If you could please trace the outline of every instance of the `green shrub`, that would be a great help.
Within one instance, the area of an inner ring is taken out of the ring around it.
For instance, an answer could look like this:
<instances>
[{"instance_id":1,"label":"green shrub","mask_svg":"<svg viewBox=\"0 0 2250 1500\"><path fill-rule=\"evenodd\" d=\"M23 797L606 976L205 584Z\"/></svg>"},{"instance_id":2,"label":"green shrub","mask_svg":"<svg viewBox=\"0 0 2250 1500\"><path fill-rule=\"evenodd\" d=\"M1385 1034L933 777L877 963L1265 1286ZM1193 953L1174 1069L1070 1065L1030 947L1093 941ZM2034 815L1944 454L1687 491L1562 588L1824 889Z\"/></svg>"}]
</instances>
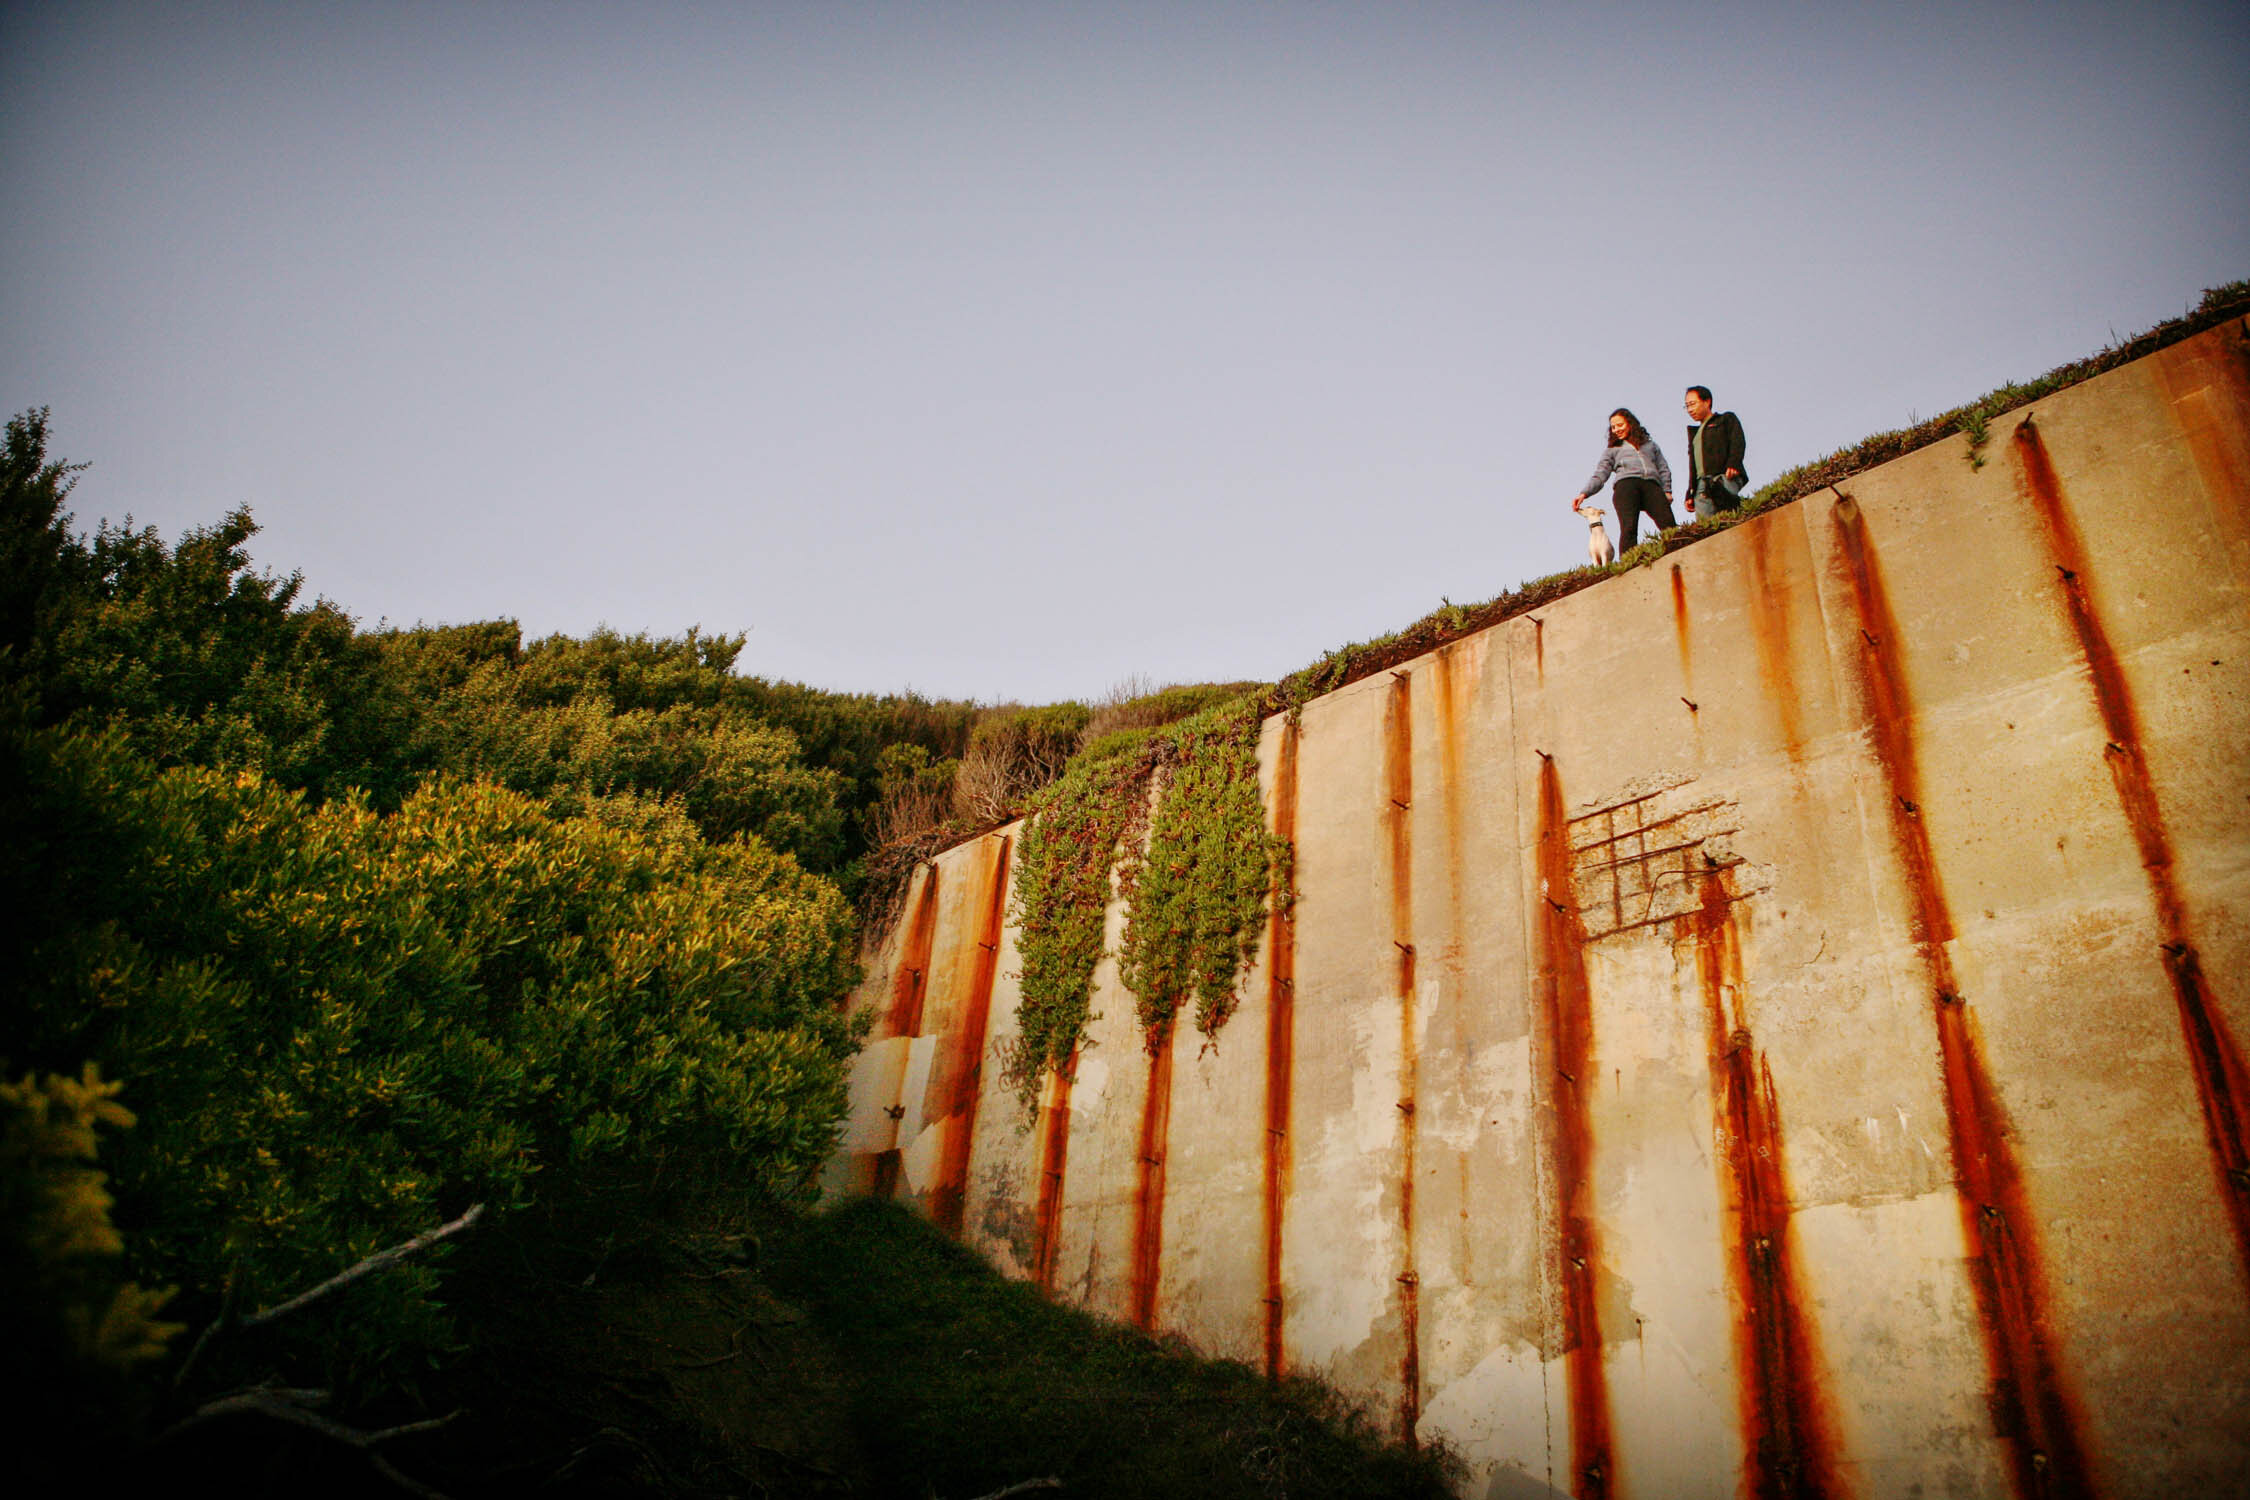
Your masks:
<instances>
[{"instance_id":1,"label":"green shrub","mask_svg":"<svg viewBox=\"0 0 2250 1500\"><path fill-rule=\"evenodd\" d=\"M117 1273L123 1242L110 1216L114 1202L96 1165L99 1131L129 1129L136 1120L116 1099L121 1088L88 1063L77 1076L26 1074L14 1083L0 1078L0 1266L6 1272L5 1331L11 1364L30 1380L55 1379L64 1363L121 1372L162 1357L182 1326L155 1318L172 1293L140 1288Z\"/></svg>"},{"instance_id":2,"label":"green shrub","mask_svg":"<svg viewBox=\"0 0 2250 1500\"><path fill-rule=\"evenodd\" d=\"M136 1270L187 1286L201 1311L231 1272L249 1306L272 1302L479 1199L504 1209L540 1197L630 1189L786 1199L801 1190L829 1147L855 1031L835 1007L853 981L850 914L836 888L754 840L707 844L679 814L644 799L605 804L572 819L492 784L435 783L386 818L355 797L318 806L254 773L154 768L111 738L42 731L12 737L29 789L11 822L39 863L24 880L49 887L46 921L17 931L31 1053L83 1052L134 1082L144 1124L121 1144L115 1168ZM448 1338L432 1260L403 1267L345 1298L329 1321L273 1330L344 1377L400 1367Z\"/></svg>"},{"instance_id":3,"label":"green shrub","mask_svg":"<svg viewBox=\"0 0 2250 1500\"><path fill-rule=\"evenodd\" d=\"M1130 755L1146 743L1155 730L1151 725L1113 730L1089 739L1079 753L1080 760L1089 763Z\"/></svg>"},{"instance_id":4,"label":"green shrub","mask_svg":"<svg viewBox=\"0 0 2250 1500\"><path fill-rule=\"evenodd\" d=\"M848 862L884 842L876 825L883 796L881 757L891 746L911 746L924 751L932 765L959 760L982 711L973 703L957 700L931 700L916 694L846 694L752 676L730 679L726 701L749 714L793 733L808 764L836 772L846 780L839 802L846 816L845 852Z\"/></svg>"},{"instance_id":5,"label":"green shrub","mask_svg":"<svg viewBox=\"0 0 2250 1500\"><path fill-rule=\"evenodd\" d=\"M1011 819L1021 813L1031 795L1060 776L1077 750L1091 712L1084 704L1068 702L1032 708L1011 706L990 711L973 729L953 781L955 811L972 824L984 825Z\"/></svg>"},{"instance_id":6,"label":"green shrub","mask_svg":"<svg viewBox=\"0 0 2250 1500\"><path fill-rule=\"evenodd\" d=\"M0 1077L0 1375L9 1393L11 1481L20 1493L56 1493L101 1486L98 1467L146 1406L149 1368L166 1354L183 1325L159 1318L171 1290L146 1288L129 1279L105 1174L96 1166L103 1132L129 1129L135 1118L117 1102L118 1086L89 1064L77 1072Z\"/></svg>"},{"instance_id":7,"label":"green shrub","mask_svg":"<svg viewBox=\"0 0 2250 1500\"><path fill-rule=\"evenodd\" d=\"M1157 689L1145 689L1146 678L1120 685L1093 713L1083 736L1087 747L1122 730L1155 728L1184 720L1218 704L1235 699L1263 685L1254 682L1177 684Z\"/></svg>"},{"instance_id":8,"label":"green shrub","mask_svg":"<svg viewBox=\"0 0 2250 1500\"><path fill-rule=\"evenodd\" d=\"M805 764L790 733L736 709L703 701L719 693L715 669L693 663L616 682L617 671L583 673L563 682L556 662L581 656L579 642L545 641L522 653L494 648L481 627L467 627L479 634L455 645L448 631L418 631L384 639L402 677L413 682L421 712L415 761L458 777L484 777L573 813L609 796L632 795L674 804L706 838L719 842L747 832L797 856L809 869L834 869L844 857L843 777ZM635 636L623 644L684 654L700 649L693 635L683 642L650 642ZM667 702L651 680L668 684L676 701Z\"/></svg>"},{"instance_id":9,"label":"green shrub","mask_svg":"<svg viewBox=\"0 0 2250 1500\"><path fill-rule=\"evenodd\" d=\"M325 797L356 786L394 800L418 774L397 752L412 741L413 706L390 680L376 646L356 633L350 617L327 600L300 606L301 579L254 572L245 545L258 527L240 508L212 527L193 529L168 548L154 530L102 526L88 539L53 533L52 574L37 609L34 634L16 668L32 684L47 720L119 730L141 754L161 764L248 768ZM10 493L5 510L20 515L27 496Z\"/></svg>"}]
</instances>

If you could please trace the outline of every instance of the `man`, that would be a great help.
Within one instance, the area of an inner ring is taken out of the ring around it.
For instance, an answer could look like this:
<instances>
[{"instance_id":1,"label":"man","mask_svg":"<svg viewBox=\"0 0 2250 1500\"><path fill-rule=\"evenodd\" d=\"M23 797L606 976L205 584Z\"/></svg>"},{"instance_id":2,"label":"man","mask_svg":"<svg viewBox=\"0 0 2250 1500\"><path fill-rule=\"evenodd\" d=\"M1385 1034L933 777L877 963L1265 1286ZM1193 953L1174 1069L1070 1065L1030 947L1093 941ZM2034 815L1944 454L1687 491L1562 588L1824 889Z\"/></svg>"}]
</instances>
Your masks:
<instances>
[{"instance_id":1,"label":"man","mask_svg":"<svg viewBox=\"0 0 2250 1500\"><path fill-rule=\"evenodd\" d=\"M1743 467L1746 445L1742 427L1734 412L1713 413L1713 399L1709 388L1699 385L1686 388L1684 408L1692 424L1688 429L1687 489L1683 497L1686 509L1700 518L1736 508L1747 483Z\"/></svg>"}]
</instances>

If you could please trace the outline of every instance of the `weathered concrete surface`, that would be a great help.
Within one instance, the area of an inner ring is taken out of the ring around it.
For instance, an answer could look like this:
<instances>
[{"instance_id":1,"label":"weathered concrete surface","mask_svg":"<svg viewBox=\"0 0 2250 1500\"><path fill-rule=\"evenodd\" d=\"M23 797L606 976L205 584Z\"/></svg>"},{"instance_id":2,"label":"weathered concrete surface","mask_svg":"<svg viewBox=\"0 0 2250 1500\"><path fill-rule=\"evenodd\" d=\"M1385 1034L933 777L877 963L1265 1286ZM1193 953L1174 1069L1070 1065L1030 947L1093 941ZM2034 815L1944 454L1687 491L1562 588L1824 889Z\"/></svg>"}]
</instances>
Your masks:
<instances>
[{"instance_id":1,"label":"weathered concrete surface","mask_svg":"<svg viewBox=\"0 0 2250 1500\"><path fill-rule=\"evenodd\" d=\"M1958 437L1307 706L1298 727L1269 721L1261 750L1269 808L1297 842L1296 919L1275 925L1225 1031L1176 1039L1165 1092L1110 961L1098 973L1093 1032L1073 1079L1032 1116L992 1083L1017 1005L1011 937L978 963L1010 829L950 852L919 876L858 1000L885 1018L860 1065L835 1186L910 1194L938 1213L950 1144L968 1243L1071 1303L1180 1333L1215 1353L1322 1373L1400 1426L1465 1454L1475 1495L2194 1495L2250 1492L2250 1078L2250 327L2234 323L1999 420L1978 470ZM963 1083L980 1054L986 1100L970 1122Z\"/></svg>"}]
</instances>

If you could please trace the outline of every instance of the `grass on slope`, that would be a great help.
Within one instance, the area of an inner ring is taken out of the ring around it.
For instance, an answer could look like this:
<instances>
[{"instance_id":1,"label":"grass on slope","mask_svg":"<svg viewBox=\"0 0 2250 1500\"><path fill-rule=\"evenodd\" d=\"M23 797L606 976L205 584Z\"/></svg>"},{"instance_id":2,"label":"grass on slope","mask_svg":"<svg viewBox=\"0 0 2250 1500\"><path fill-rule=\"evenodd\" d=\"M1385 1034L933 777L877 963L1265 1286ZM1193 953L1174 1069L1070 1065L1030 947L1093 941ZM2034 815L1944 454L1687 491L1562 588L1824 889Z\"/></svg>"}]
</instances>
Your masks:
<instances>
[{"instance_id":1,"label":"grass on slope","mask_svg":"<svg viewBox=\"0 0 2250 1500\"><path fill-rule=\"evenodd\" d=\"M1335 1393L1309 1380L1268 1381L1244 1365L1211 1359L1054 1304L991 1271L979 1259L898 1207L862 1201L801 1224L785 1244L766 1246L773 1282L801 1304L855 1377L849 1421L882 1494L967 1500L1034 1477L1057 1476L1063 1497L1362 1497L1447 1496L1445 1458L1387 1444Z\"/></svg>"},{"instance_id":2,"label":"grass on slope","mask_svg":"<svg viewBox=\"0 0 2250 1500\"><path fill-rule=\"evenodd\" d=\"M789 1497L793 1500L978 1500L1030 1479L1060 1481L1029 1493L1071 1500L1157 1496L1314 1500L1324 1497L1448 1497L1446 1457L1389 1445L1337 1394L1308 1379L1279 1381L1056 1305L1000 1275L903 1208L861 1201L820 1216L763 1215L752 1234L700 1218L576 1217L536 1236L501 1223L461 1244L449 1290L463 1323L464 1349L417 1390L395 1392L371 1409L348 1402L330 1414L365 1430L423 1424L381 1447L407 1485L382 1476L363 1453L316 1433L262 1419L227 1419L138 1454L108 1454L85 1471L95 1493L209 1488L255 1500L315 1494L342 1500L392 1500L414 1485L461 1500L493 1500L533 1493L565 1500L720 1500L724 1497Z\"/></svg>"}]
</instances>

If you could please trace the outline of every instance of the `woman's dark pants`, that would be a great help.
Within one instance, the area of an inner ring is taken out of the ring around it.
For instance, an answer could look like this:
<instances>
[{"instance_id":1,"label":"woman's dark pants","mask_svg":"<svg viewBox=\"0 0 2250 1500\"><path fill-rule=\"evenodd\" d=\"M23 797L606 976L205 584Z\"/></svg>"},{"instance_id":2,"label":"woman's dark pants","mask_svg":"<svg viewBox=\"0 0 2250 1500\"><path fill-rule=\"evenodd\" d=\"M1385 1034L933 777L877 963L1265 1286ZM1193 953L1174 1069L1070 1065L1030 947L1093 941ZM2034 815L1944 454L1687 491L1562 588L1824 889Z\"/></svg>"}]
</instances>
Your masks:
<instances>
[{"instance_id":1,"label":"woman's dark pants","mask_svg":"<svg viewBox=\"0 0 2250 1500\"><path fill-rule=\"evenodd\" d=\"M1654 480L1641 477L1618 479L1613 489L1613 500L1620 530L1620 554L1636 545L1639 514L1646 513L1659 529L1670 529L1677 524L1667 495Z\"/></svg>"}]
</instances>

